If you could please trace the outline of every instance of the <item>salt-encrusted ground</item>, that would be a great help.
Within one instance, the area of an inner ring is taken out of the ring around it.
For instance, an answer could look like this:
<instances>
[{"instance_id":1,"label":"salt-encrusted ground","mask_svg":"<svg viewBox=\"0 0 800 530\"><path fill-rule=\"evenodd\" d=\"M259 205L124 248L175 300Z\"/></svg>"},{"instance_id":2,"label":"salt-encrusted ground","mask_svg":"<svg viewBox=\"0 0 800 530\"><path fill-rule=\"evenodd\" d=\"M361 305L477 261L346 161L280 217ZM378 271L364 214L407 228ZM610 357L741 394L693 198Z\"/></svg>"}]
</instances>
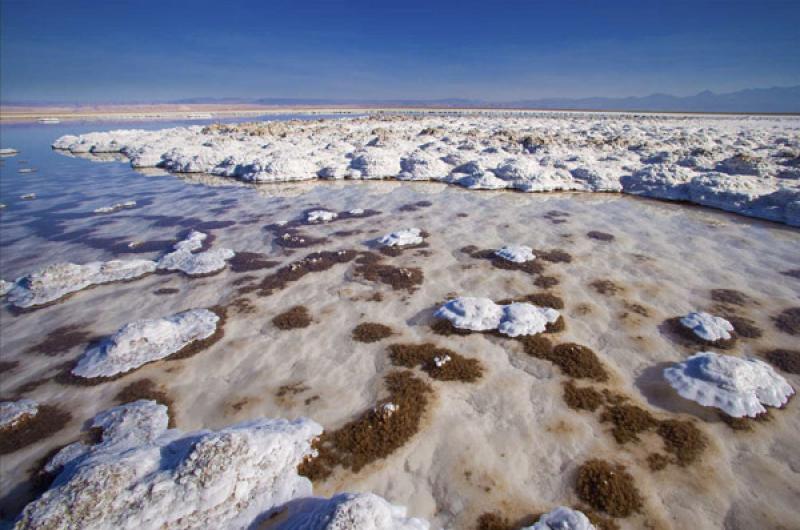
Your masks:
<instances>
[{"instance_id":1,"label":"salt-encrusted ground","mask_svg":"<svg viewBox=\"0 0 800 530\"><path fill-rule=\"evenodd\" d=\"M687 344L668 330L665 321L697 310L720 314L710 289L734 289L749 297L734 310L764 332L760 338L740 337L726 354L742 356L776 348L797 349L797 337L779 329L772 317L799 304L800 278L782 273L800 268L800 234L797 229L697 207L610 194L519 194L502 191L475 192L438 183L362 182L312 182L250 186L229 178L137 173L120 163L94 163L49 152L49 141L34 126L4 131L3 140L22 152L3 161L0 233L2 279L12 280L57 261L80 263L136 258L158 260L193 228L213 236L210 248L263 254L273 267L236 273L234 258L218 275L194 278L178 273L155 273L129 282L98 285L46 307L23 313L0 309L0 359L4 364L0 396L27 398L71 412L68 426L46 439L0 457L0 499L4 517L13 517L27 499L27 470L54 448L76 440L87 420L117 404L114 396L130 383L149 378L171 398L175 424L180 431L219 430L248 419L307 417L332 430L374 406L384 395L383 378L392 368L389 344L430 342L481 362L484 376L476 382L438 381L417 370L435 392L417 435L388 457L355 472L340 470L314 484L314 494L327 497L343 492L373 492L437 528L473 528L480 513L496 511L512 518L549 511L559 505L580 506L574 487L577 466L594 457L625 464L643 494L642 513L617 520L622 528L792 528L797 522L800 416L796 399L748 432L733 431L717 414L678 397L661 376L664 367L711 347ZM652 432L637 443L618 444L598 415L567 408L561 393L566 376L551 363L525 354L519 342L487 334L439 336L430 329L431 315L444 301L457 296L487 297L497 302L545 290L533 283L538 276L555 276L561 283L548 290L564 299L565 331L550 336L555 343L573 342L593 348L611 376L602 387L621 392L662 419L693 419L708 439L708 448L694 464L652 472L644 458L661 444ZM82 387L58 376L80 358L89 343L139 319L165 317L188 309L228 306L223 337L191 358L151 363L119 379ZM424 281L414 289L397 290L358 274L356 262L341 263L267 292L238 290L315 251L374 250L381 235L414 226L425 232L424 243L383 257L383 263L422 270ZM572 262L545 262L541 274L499 268L460 249L469 245L488 250L510 245L529 245L538 259L557 248L569 254ZM743 130L742 138L772 139L766 151L780 150L779 137L797 138L794 120L701 119L695 126L719 130L705 133L714 145L719 134ZM396 334L375 343L354 342L350 332L361 322L386 323ZM282 330L271 322L274 316L303 304L313 320L306 328ZM309 248L288 249L277 227L283 220L304 239L328 238ZM292 223L319 209L341 213L336 220L308 225ZM98 216L93 209L135 199L137 206ZM664 135L674 121L649 118ZM779 371L794 388L800 388L800 376ZM359 209L379 211L363 217L344 214ZM47 131L51 135L72 132L62 125ZM17 174L22 166L38 168L33 174ZM35 201L18 199L23 193L37 193Z\"/></svg>"}]
</instances>

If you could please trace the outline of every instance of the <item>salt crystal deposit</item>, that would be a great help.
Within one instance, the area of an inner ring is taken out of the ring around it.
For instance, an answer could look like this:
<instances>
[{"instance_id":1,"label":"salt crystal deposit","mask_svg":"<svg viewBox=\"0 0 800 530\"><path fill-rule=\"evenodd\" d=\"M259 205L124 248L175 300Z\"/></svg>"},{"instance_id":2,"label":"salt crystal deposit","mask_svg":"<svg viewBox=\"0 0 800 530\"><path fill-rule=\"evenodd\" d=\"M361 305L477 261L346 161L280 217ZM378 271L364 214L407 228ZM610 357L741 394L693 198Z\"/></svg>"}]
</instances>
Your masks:
<instances>
[{"instance_id":1,"label":"salt crystal deposit","mask_svg":"<svg viewBox=\"0 0 800 530\"><path fill-rule=\"evenodd\" d=\"M484 331L495 330L512 337L537 334L545 331L548 324L555 323L560 316L559 312L551 308L543 308L527 303L513 303L506 305L495 304L492 300L486 298L466 297L459 297L449 301L436 312L435 316L449 320L455 327L475 331Z\"/></svg>"},{"instance_id":2,"label":"salt crystal deposit","mask_svg":"<svg viewBox=\"0 0 800 530\"><path fill-rule=\"evenodd\" d=\"M595 530L595 527L582 512L561 506L542 515L534 525L522 530Z\"/></svg>"},{"instance_id":3,"label":"salt crystal deposit","mask_svg":"<svg viewBox=\"0 0 800 530\"><path fill-rule=\"evenodd\" d=\"M193 230L184 240L177 243L174 247L174 251L165 255L159 260L157 265L158 269L182 272L190 276L199 276L217 273L226 267L226 262L234 257L235 253L229 249L214 249L201 252L194 252L202 248L203 242L208 236L204 233Z\"/></svg>"},{"instance_id":4,"label":"salt crystal deposit","mask_svg":"<svg viewBox=\"0 0 800 530\"><path fill-rule=\"evenodd\" d=\"M136 206L137 202L133 200L113 204L112 206L96 208L93 212L99 214L112 213L124 209L132 208Z\"/></svg>"},{"instance_id":5,"label":"salt crystal deposit","mask_svg":"<svg viewBox=\"0 0 800 530\"><path fill-rule=\"evenodd\" d=\"M155 271L156 263L149 260L113 260L106 262L94 262L81 265L70 263L56 263L18 279L7 293L7 300L16 307L26 309L54 302L70 294L94 285L131 280Z\"/></svg>"},{"instance_id":6,"label":"salt crystal deposit","mask_svg":"<svg viewBox=\"0 0 800 530\"><path fill-rule=\"evenodd\" d=\"M393 232L392 232L383 236L378 240L381 245L389 247L398 246L416 245L422 243L423 239L419 228L407 228Z\"/></svg>"},{"instance_id":7,"label":"salt crystal deposit","mask_svg":"<svg viewBox=\"0 0 800 530\"><path fill-rule=\"evenodd\" d=\"M118 528L221 528L240 529L249 528L262 514L291 500L311 495L311 482L297 474L297 465L311 451L310 440L321 433L321 427L309 419L285 420L258 419L244 422L216 431L205 430L188 433L168 428L167 408L153 401L141 400L110 409L95 416L91 426L102 430L102 441L95 445L74 444L64 449L53 458L57 463L58 474L52 486L37 500L27 506L14 527L19 530L39 528L72 528L95 529Z\"/></svg>"},{"instance_id":8,"label":"salt crystal deposit","mask_svg":"<svg viewBox=\"0 0 800 530\"><path fill-rule=\"evenodd\" d=\"M530 247L522 245L507 245L495 251L495 255L510 262L519 263L523 263L535 259L535 255Z\"/></svg>"},{"instance_id":9,"label":"salt crystal deposit","mask_svg":"<svg viewBox=\"0 0 800 530\"><path fill-rule=\"evenodd\" d=\"M35 416L38 410L38 405L35 401L28 399L21 399L16 401L8 401L0 402L0 430L11 428L21 420L27 417L31 417Z\"/></svg>"},{"instance_id":10,"label":"salt crystal deposit","mask_svg":"<svg viewBox=\"0 0 800 530\"><path fill-rule=\"evenodd\" d=\"M673 388L684 398L695 401L705 406L717 407L732 417L753 417L766 411L765 406L782 407L795 392L791 385L768 364L756 358L744 358L701 351L684 361L664 370L664 376Z\"/></svg>"},{"instance_id":11,"label":"salt crystal deposit","mask_svg":"<svg viewBox=\"0 0 800 530\"><path fill-rule=\"evenodd\" d=\"M306 499L291 507L294 514L277 526L281 530L425 530L431 527L428 522L421 519L407 517L405 507L392 505L384 499L372 493L341 493L329 499Z\"/></svg>"},{"instance_id":12,"label":"salt crystal deposit","mask_svg":"<svg viewBox=\"0 0 800 530\"><path fill-rule=\"evenodd\" d=\"M334 220L338 215L334 212L329 211L325 210L315 210L308 212L306 217L306 221L310 223L317 223L328 222Z\"/></svg>"},{"instance_id":13,"label":"salt crystal deposit","mask_svg":"<svg viewBox=\"0 0 800 530\"><path fill-rule=\"evenodd\" d=\"M698 337L706 341L713 342L724 340L728 340L732 338L731 333L734 329L732 324L723 318L719 317L703 312L692 312L681 318L680 321L681 325L690 330Z\"/></svg>"},{"instance_id":14,"label":"salt crystal deposit","mask_svg":"<svg viewBox=\"0 0 800 530\"><path fill-rule=\"evenodd\" d=\"M72 370L72 374L85 378L110 377L131 371L147 363L168 357L194 341L206 339L215 333L220 317L208 309L194 309L163 318L139 320L126 325L114 334L96 345L90 346Z\"/></svg>"}]
</instances>

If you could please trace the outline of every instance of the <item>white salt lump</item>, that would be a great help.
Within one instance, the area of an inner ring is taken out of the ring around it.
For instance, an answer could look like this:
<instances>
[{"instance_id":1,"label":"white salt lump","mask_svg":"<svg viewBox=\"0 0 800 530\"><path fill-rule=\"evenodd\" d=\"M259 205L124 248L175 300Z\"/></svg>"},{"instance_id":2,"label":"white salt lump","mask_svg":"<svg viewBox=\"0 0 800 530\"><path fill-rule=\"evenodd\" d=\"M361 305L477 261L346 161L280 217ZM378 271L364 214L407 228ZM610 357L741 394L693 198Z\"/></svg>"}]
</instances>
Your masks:
<instances>
[{"instance_id":1,"label":"white salt lump","mask_svg":"<svg viewBox=\"0 0 800 530\"><path fill-rule=\"evenodd\" d=\"M795 392L791 385L768 364L756 358L742 358L710 352L699 352L686 360L664 370L664 377L680 396L706 406L716 407L733 417L753 417L766 411L765 406L782 407Z\"/></svg>"},{"instance_id":2,"label":"white salt lump","mask_svg":"<svg viewBox=\"0 0 800 530\"><path fill-rule=\"evenodd\" d=\"M532 526L524 528L523 530L595 530L596 526L592 525L587 516L580 511L571 509L567 507L560 506L542 515L536 523Z\"/></svg>"},{"instance_id":3,"label":"white salt lump","mask_svg":"<svg viewBox=\"0 0 800 530\"><path fill-rule=\"evenodd\" d=\"M530 247L522 245L507 245L495 251L496 256L511 262L518 263L523 263L535 259L535 255Z\"/></svg>"},{"instance_id":4,"label":"white salt lump","mask_svg":"<svg viewBox=\"0 0 800 530\"><path fill-rule=\"evenodd\" d=\"M383 236L378 240L381 245L389 247L398 246L416 245L422 243L423 239L419 228L407 228L393 232L392 232Z\"/></svg>"},{"instance_id":5,"label":"white salt lump","mask_svg":"<svg viewBox=\"0 0 800 530\"><path fill-rule=\"evenodd\" d=\"M447 319L457 328L475 331L484 331L495 330L512 337L537 334L545 331L548 324L556 322L561 315L556 309L539 307L528 303L513 303L506 305L500 305L487 298L469 297L461 297L450 300L435 313L436 317Z\"/></svg>"},{"instance_id":6,"label":"white salt lump","mask_svg":"<svg viewBox=\"0 0 800 530\"><path fill-rule=\"evenodd\" d=\"M692 312L681 318L680 321L681 325L690 330L698 337L709 342L715 342L721 340L728 340L732 337L731 333L734 329L732 324L724 318L719 317L703 312Z\"/></svg>"},{"instance_id":7,"label":"white salt lump","mask_svg":"<svg viewBox=\"0 0 800 530\"><path fill-rule=\"evenodd\" d=\"M157 319L144 319L127 324L114 334L97 344L89 347L73 369L72 374L85 378L108 377L128 372L150 362L164 358L180 350L191 342L208 338L215 333L219 319L218 315L208 309L194 309Z\"/></svg>"},{"instance_id":8,"label":"white salt lump","mask_svg":"<svg viewBox=\"0 0 800 530\"><path fill-rule=\"evenodd\" d=\"M217 528L242 529L254 527L261 515L294 499L310 497L311 481L297 474L297 466L311 451L311 441L323 431L318 424L306 418L289 421L281 419L259 419L246 421L217 431L204 430L188 433L168 428L167 408L153 401L141 400L105 411L94 418L92 426L103 430L102 442L95 445L74 444L62 450L53 459L58 464L50 469L58 473L51 487L37 500L27 505L15 524L16 529L62 528L139 530L152 528L195 529Z\"/></svg>"},{"instance_id":9,"label":"white salt lump","mask_svg":"<svg viewBox=\"0 0 800 530\"><path fill-rule=\"evenodd\" d=\"M76 292L93 285L102 284L118 281L125 281L137 278L156 270L156 262L138 259L136 260L114 260L106 262L93 262L83 265L68 263L58 263L50 265L38 271L18 279L7 294L8 300L11 304L19 308L29 308L46 304L56 301L69 294Z\"/></svg>"}]
</instances>

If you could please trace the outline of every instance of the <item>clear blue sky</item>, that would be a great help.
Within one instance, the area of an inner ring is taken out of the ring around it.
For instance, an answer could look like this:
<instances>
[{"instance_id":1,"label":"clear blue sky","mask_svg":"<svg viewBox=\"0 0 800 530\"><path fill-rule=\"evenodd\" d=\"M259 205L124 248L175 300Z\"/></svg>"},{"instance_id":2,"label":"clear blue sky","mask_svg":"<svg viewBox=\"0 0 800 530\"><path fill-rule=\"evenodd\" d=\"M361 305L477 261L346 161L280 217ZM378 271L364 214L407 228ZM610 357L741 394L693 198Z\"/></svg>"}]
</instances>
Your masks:
<instances>
[{"instance_id":1,"label":"clear blue sky","mask_svg":"<svg viewBox=\"0 0 800 530\"><path fill-rule=\"evenodd\" d=\"M686 95L706 89L721 92L753 87L800 85L800 0L758 2L685 0L615 2L527 1L323 1L229 1L1 0L0 97L3 101L28 100L97 102L167 100L192 97L294 97L379 99L396 98L425 99L457 97L502 101L526 98L643 95L658 92Z\"/></svg>"}]
</instances>

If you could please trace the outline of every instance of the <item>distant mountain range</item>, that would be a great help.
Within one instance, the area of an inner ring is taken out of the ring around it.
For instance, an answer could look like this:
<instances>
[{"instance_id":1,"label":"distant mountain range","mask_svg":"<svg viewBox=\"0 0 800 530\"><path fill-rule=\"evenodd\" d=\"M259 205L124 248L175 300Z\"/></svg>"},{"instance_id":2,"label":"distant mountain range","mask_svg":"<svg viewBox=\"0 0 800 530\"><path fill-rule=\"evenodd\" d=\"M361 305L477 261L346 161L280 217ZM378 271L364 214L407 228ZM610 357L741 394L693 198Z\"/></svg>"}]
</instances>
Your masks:
<instances>
[{"instance_id":1,"label":"distant mountain range","mask_svg":"<svg viewBox=\"0 0 800 530\"><path fill-rule=\"evenodd\" d=\"M701 112L760 113L800 113L800 85L796 86L748 89L727 93L715 93L707 90L691 96L677 96L666 94L653 94L648 96L616 98L602 97L574 98L547 98L497 102L474 99L451 98L426 100L404 99L341 99L319 98L274 98L196 97L163 102L135 102L119 103L115 105L138 104L201 105L205 104L226 105L259 105L279 107L304 106L418 107L455 108L503 108L565 110L610 110L633 111ZM45 106L53 103L35 102L3 102L3 106Z\"/></svg>"}]
</instances>

